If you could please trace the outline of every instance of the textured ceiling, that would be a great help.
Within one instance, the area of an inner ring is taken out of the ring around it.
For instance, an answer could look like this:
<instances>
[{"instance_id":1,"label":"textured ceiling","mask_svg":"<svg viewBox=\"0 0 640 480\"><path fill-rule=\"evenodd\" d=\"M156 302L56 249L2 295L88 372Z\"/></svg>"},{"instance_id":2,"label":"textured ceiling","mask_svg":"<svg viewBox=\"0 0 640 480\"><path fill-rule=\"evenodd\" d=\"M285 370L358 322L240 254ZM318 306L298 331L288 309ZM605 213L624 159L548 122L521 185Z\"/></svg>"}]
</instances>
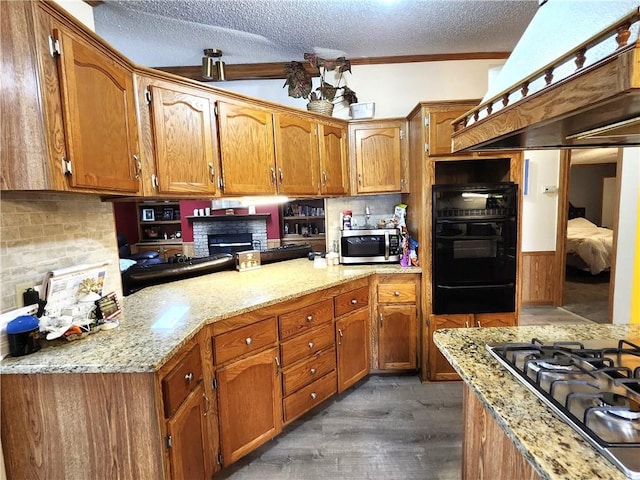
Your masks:
<instances>
[{"instance_id":1,"label":"textured ceiling","mask_svg":"<svg viewBox=\"0 0 640 480\"><path fill-rule=\"evenodd\" d=\"M293 0L106 0L94 9L96 32L136 63L150 67L195 65L200 64L204 48L217 48L223 51L223 60L228 64L283 62L303 59L304 52L315 52L328 58L345 54L350 59L373 57L480 52L511 52L538 8L537 0Z\"/></svg>"}]
</instances>

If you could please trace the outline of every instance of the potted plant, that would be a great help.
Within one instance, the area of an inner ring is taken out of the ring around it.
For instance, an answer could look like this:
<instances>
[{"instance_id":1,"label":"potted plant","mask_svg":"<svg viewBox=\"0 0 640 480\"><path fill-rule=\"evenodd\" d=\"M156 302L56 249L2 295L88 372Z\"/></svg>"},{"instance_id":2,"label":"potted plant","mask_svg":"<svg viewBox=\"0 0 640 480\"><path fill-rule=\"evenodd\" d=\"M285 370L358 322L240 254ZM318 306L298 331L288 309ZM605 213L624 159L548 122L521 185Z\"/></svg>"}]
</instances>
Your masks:
<instances>
[{"instance_id":1,"label":"potted plant","mask_svg":"<svg viewBox=\"0 0 640 480\"><path fill-rule=\"evenodd\" d=\"M302 62L293 61L285 66L286 80L283 88L288 85L288 93L290 97L310 99L306 109L322 114L331 115L335 104L345 101L349 104L356 103L358 100L355 92L346 85L341 85L343 74L351 71L351 62L344 57L331 60L320 58L315 54L305 53L304 58L308 61L312 68L316 69L320 78L320 84L313 92L312 77ZM326 72L337 71L337 82L335 86L326 81Z\"/></svg>"}]
</instances>

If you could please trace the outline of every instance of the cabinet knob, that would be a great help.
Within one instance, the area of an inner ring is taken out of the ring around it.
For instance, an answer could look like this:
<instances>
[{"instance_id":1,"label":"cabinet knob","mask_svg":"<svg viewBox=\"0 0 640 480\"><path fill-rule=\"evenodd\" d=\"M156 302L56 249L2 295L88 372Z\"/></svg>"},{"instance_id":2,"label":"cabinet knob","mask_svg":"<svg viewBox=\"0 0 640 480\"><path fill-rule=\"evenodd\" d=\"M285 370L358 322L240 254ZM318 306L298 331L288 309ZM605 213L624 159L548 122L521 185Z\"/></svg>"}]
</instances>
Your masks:
<instances>
[{"instance_id":1,"label":"cabinet knob","mask_svg":"<svg viewBox=\"0 0 640 480\"><path fill-rule=\"evenodd\" d=\"M194 373L190 372L186 374L185 377L184 376L186 382L189 383L193 380L193 374Z\"/></svg>"},{"instance_id":2,"label":"cabinet knob","mask_svg":"<svg viewBox=\"0 0 640 480\"><path fill-rule=\"evenodd\" d=\"M308 345L308 346L311 350L314 346L314 342L309 342Z\"/></svg>"},{"instance_id":3,"label":"cabinet knob","mask_svg":"<svg viewBox=\"0 0 640 480\"><path fill-rule=\"evenodd\" d=\"M251 337L247 337L245 340L246 345L251 345L252 341L252 338Z\"/></svg>"},{"instance_id":4,"label":"cabinet knob","mask_svg":"<svg viewBox=\"0 0 640 480\"><path fill-rule=\"evenodd\" d=\"M310 370L310 374L313 375L315 375L316 371L316 369L315 368L311 368Z\"/></svg>"},{"instance_id":5,"label":"cabinet knob","mask_svg":"<svg viewBox=\"0 0 640 480\"><path fill-rule=\"evenodd\" d=\"M392 294L396 297L399 297L400 296L400 292L398 291L394 291L394 294Z\"/></svg>"},{"instance_id":6,"label":"cabinet knob","mask_svg":"<svg viewBox=\"0 0 640 480\"><path fill-rule=\"evenodd\" d=\"M311 395L310 395L313 400L315 400L317 398L317 394L314 392L312 392Z\"/></svg>"},{"instance_id":7,"label":"cabinet knob","mask_svg":"<svg viewBox=\"0 0 640 480\"><path fill-rule=\"evenodd\" d=\"M312 315L308 315L306 318L306 319L308 322L312 322L313 321L313 317Z\"/></svg>"},{"instance_id":8,"label":"cabinet knob","mask_svg":"<svg viewBox=\"0 0 640 480\"><path fill-rule=\"evenodd\" d=\"M353 305L356 305L358 303L357 299L352 299L350 303Z\"/></svg>"}]
</instances>

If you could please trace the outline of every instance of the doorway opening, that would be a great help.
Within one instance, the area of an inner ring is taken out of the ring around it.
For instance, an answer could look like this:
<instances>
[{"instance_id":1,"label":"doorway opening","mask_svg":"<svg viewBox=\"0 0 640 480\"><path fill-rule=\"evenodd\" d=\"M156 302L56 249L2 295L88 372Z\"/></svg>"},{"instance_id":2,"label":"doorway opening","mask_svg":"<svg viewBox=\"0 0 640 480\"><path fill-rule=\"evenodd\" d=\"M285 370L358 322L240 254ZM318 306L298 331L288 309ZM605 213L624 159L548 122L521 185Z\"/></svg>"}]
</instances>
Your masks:
<instances>
[{"instance_id":1,"label":"doorway opening","mask_svg":"<svg viewBox=\"0 0 640 480\"><path fill-rule=\"evenodd\" d=\"M561 184L565 186L559 198L558 232L562 245L562 267L559 272L562 277L563 293L560 299L563 308L597 323L610 323L612 316L612 303L614 287L613 276L619 196L620 148L600 148L598 149L572 150L564 156L561 171Z\"/></svg>"}]
</instances>

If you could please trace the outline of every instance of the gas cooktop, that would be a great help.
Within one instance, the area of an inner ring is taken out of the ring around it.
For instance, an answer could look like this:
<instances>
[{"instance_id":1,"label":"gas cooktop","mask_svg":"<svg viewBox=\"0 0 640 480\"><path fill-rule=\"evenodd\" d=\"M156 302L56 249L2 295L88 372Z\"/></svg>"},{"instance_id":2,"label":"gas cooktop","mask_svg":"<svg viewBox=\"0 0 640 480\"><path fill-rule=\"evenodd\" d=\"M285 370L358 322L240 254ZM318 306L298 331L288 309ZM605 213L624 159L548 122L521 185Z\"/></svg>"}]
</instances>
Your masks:
<instances>
[{"instance_id":1,"label":"gas cooktop","mask_svg":"<svg viewBox=\"0 0 640 480\"><path fill-rule=\"evenodd\" d=\"M520 381L601 453L618 467L628 478L640 480L640 404L640 340L594 340L578 342L566 342L544 343L534 338L528 343L512 343L487 346L488 351Z\"/></svg>"}]
</instances>

